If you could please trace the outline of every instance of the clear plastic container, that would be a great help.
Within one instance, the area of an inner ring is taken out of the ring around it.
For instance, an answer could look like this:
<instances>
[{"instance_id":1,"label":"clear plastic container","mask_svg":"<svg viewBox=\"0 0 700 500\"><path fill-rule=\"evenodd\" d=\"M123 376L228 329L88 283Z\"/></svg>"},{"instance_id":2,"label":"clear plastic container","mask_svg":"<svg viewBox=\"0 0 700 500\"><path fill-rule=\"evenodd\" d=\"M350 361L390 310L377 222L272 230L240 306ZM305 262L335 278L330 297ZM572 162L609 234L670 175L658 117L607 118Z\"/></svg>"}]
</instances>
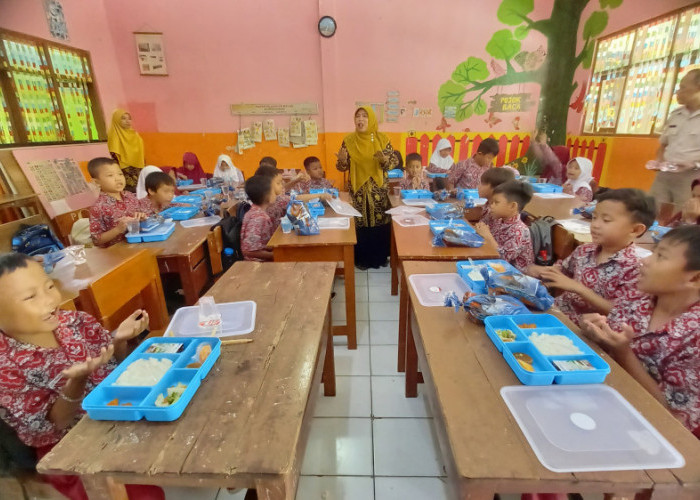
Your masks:
<instances>
[{"instance_id":1,"label":"clear plastic container","mask_svg":"<svg viewBox=\"0 0 700 500\"><path fill-rule=\"evenodd\" d=\"M455 292L461 299L469 289L468 285L461 278L457 273L444 273L442 274L415 274L408 277L409 281L418 298L420 305L427 307L433 307L444 306L445 295L450 292Z\"/></svg>"},{"instance_id":2,"label":"clear plastic container","mask_svg":"<svg viewBox=\"0 0 700 500\"><path fill-rule=\"evenodd\" d=\"M217 337L224 337L247 334L254 330L256 317L256 304L253 300L215 304L221 317L221 325L213 334ZM212 334L213 328L199 328L199 306L179 307L166 330L167 334L178 337L197 336L207 336Z\"/></svg>"},{"instance_id":3,"label":"clear plastic container","mask_svg":"<svg viewBox=\"0 0 700 500\"><path fill-rule=\"evenodd\" d=\"M198 327L203 330L212 329L212 330L217 329L221 326L222 320L220 313L212 296L204 296L199 299L198 310Z\"/></svg>"},{"instance_id":4,"label":"clear plastic container","mask_svg":"<svg viewBox=\"0 0 700 500\"><path fill-rule=\"evenodd\" d=\"M511 386L501 388L500 393L540 462L551 471L563 473L572 472L657 469L682 467L686 464L683 456L627 401L616 390L604 385L587 385L583 386L555 386L539 387Z\"/></svg>"}]
</instances>

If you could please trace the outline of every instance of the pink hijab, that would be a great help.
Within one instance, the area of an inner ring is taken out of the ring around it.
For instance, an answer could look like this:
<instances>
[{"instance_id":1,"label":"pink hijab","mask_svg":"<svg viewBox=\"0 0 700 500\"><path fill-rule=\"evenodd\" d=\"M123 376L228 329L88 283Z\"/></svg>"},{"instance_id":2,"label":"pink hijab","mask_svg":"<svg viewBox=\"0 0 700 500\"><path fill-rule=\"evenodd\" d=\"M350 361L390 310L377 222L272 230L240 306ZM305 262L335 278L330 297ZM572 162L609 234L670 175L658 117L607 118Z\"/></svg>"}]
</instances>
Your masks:
<instances>
[{"instance_id":1,"label":"pink hijab","mask_svg":"<svg viewBox=\"0 0 700 500\"><path fill-rule=\"evenodd\" d=\"M197 157L194 153L190 152L186 152L183 156L183 166L177 169L177 173L183 174L189 179L193 180L196 184L201 180L199 179L209 177L203 170ZM194 165L194 169L190 170L185 167L185 164L189 164Z\"/></svg>"}]
</instances>

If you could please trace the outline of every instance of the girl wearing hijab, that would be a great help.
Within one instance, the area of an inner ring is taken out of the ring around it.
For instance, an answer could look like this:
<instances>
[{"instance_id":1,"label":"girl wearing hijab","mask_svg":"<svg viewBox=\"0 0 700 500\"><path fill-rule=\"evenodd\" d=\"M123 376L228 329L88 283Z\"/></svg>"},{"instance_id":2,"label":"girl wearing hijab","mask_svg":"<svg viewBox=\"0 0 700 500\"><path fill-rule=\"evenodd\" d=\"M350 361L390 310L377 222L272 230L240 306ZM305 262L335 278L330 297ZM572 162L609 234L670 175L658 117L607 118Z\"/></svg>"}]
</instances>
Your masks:
<instances>
[{"instance_id":1,"label":"girl wearing hijab","mask_svg":"<svg viewBox=\"0 0 700 500\"><path fill-rule=\"evenodd\" d=\"M162 172L161 168L154 166L150 165L142 168L138 180L136 190L136 195L139 200L145 199L148 195L145 182L148 175L154 172Z\"/></svg>"},{"instance_id":2,"label":"girl wearing hijab","mask_svg":"<svg viewBox=\"0 0 700 500\"><path fill-rule=\"evenodd\" d=\"M139 134L132 128L131 119L131 115L126 111L122 109L116 109L113 114L111 124L108 133L108 148L111 155L119 164L126 179L126 189L132 192L135 191L140 171L144 166L144 148L143 141Z\"/></svg>"},{"instance_id":3,"label":"girl wearing hijab","mask_svg":"<svg viewBox=\"0 0 700 500\"><path fill-rule=\"evenodd\" d=\"M452 167L454 163L452 155L452 145L447 139L443 138L439 140L439 141L432 155L428 166L427 171L433 173L447 173Z\"/></svg>"},{"instance_id":4,"label":"girl wearing hijab","mask_svg":"<svg viewBox=\"0 0 700 500\"><path fill-rule=\"evenodd\" d=\"M573 194L585 203L591 202L593 198L593 193L590 183L593 179L592 174L593 165L590 159L583 157L576 157L567 163L567 180L563 186L563 192L569 194Z\"/></svg>"},{"instance_id":5,"label":"girl wearing hijab","mask_svg":"<svg viewBox=\"0 0 700 500\"><path fill-rule=\"evenodd\" d=\"M214 170L213 177L223 179L227 182L232 182L238 184L242 184L245 180L241 170L235 167L229 155L222 154L218 157L216 166Z\"/></svg>"},{"instance_id":6,"label":"girl wearing hijab","mask_svg":"<svg viewBox=\"0 0 700 500\"><path fill-rule=\"evenodd\" d=\"M210 177L204 172L196 155L191 152L186 152L183 156L183 166L177 169L177 175L178 179L191 180L196 184L200 182L202 178L206 178Z\"/></svg>"},{"instance_id":7,"label":"girl wearing hijab","mask_svg":"<svg viewBox=\"0 0 700 500\"><path fill-rule=\"evenodd\" d=\"M385 213L390 207L387 184L385 180L385 172L395 167L398 163L396 156L387 136L378 131L378 123L373 109L368 106L362 106L354 113L355 132L346 136L338 153L336 168L342 172L349 172L350 184L350 193L354 207L363 215L356 219L357 243L355 249L355 263L361 269L382 267L386 265L390 247L390 216Z\"/></svg>"}]
</instances>

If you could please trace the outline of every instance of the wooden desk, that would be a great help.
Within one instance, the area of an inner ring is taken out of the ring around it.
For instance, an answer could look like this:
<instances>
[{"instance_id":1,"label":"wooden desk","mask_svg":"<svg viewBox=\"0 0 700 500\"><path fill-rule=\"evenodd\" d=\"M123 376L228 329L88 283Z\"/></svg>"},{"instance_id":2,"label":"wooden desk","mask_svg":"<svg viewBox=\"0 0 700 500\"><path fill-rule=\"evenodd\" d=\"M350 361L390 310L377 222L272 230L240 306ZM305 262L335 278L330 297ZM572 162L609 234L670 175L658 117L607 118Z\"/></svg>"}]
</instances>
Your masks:
<instances>
[{"instance_id":1,"label":"wooden desk","mask_svg":"<svg viewBox=\"0 0 700 500\"><path fill-rule=\"evenodd\" d=\"M405 261L451 261L451 272L457 272L453 262L470 259L483 259L500 258L497 249L487 243L478 248L458 247L433 247L432 242L432 233L429 226L404 227L392 220L392 236L391 257L397 270ZM409 315L409 303L410 299L407 290L406 274L402 270L399 304L398 361L398 372L404 371L405 362L407 327Z\"/></svg>"},{"instance_id":2,"label":"wooden desk","mask_svg":"<svg viewBox=\"0 0 700 500\"><path fill-rule=\"evenodd\" d=\"M357 242L356 238L354 217L350 217L350 227L346 230L331 229L321 230L320 235L304 236L298 236L293 232L284 234L279 226L267 245L273 249L274 262L343 262L343 267L337 269L336 273L344 276L345 286L346 324L333 326L333 336L347 336L349 349L357 349L356 328L355 282L354 247ZM337 216L333 210L328 207L326 212L327 216Z\"/></svg>"},{"instance_id":3,"label":"wooden desk","mask_svg":"<svg viewBox=\"0 0 700 500\"><path fill-rule=\"evenodd\" d=\"M700 441L687 430L644 389L610 358L604 355L612 370L605 383L620 392L685 457L686 466L680 469L662 470L573 473L554 473L543 467L536 457L500 395L501 386L521 385L481 327L468 320L464 312L457 313L451 308L420 306L411 290L413 302L407 371L415 370L416 362L420 364L427 388L426 392L432 411L441 450L455 498L475 500L492 500L494 493L511 494L543 492L616 493L622 494L651 493L637 498L668 499L700 499ZM407 275L452 272L451 264L431 262L406 262L403 267Z\"/></svg>"},{"instance_id":4,"label":"wooden desk","mask_svg":"<svg viewBox=\"0 0 700 500\"><path fill-rule=\"evenodd\" d=\"M119 243L109 248L109 250L120 247L143 249L150 249L156 255L160 274L177 273L180 277L185 298L186 305L194 305L199 298L200 293L209 278L206 244L210 226L201 226L189 228L182 227L180 223L176 222L175 232L166 240L160 242L138 243L133 244Z\"/></svg>"},{"instance_id":5,"label":"wooden desk","mask_svg":"<svg viewBox=\"0 0 700 500\"><path fill-rule=\"evenodd\" d=\"M585 204L580 199L575 197L571 198L542 198L535 194L529 203L525 206L524 210L536 217L552 216L556 219L567 219L572 218L572 210Z\"/></svg>"},{"instance_id":6,"label":"wooden desk","mask_svg":"<svg viewBox=\"0 0 700 500\"><path fill-rule=\"evenodd\" d=\"M95 421L85 416L38 465L38 470L44 473L80 475L91 499L117 499L124 487L109 489L109 482L200 487L255 488L260 499L294 499L315 398L315 385L321 381L323 365L326 369L323 379L327 393L334 383L332 345L329 332L331 322L330 301L335 264L238 262L224 274L209 292L217 302L255 300L258 308L253 343L223 346L221 355L182 416L174 422L129 422Z\"/></svg>"}]
</instances>

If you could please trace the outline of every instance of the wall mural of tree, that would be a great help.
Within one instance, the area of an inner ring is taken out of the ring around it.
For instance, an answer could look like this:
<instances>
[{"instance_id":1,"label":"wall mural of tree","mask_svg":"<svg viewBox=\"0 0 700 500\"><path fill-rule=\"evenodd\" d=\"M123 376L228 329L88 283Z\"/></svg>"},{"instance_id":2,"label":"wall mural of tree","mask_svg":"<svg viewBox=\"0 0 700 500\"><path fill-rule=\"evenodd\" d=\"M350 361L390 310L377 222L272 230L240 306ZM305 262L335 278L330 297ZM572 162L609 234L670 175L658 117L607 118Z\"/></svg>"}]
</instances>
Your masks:
<instances>
[{"instance_id":1,"label":"wall mural of tree","mask_svg":"<svg viewBox=\"0 0 700 500\"><path fill-rule=\"evenodd\" d=\"M474 115L483 115L487 113L486 94L499 87L528 83L540 83L541 89L537 117L538 127L544 127L553 143L563 145L566 135L566 124L570 100L578 85L574 80L575 72L579 66L587 69L591 67L594 50L595 38L603 32L608 24L609 10L620 6L624 0L598 0L598 8L591 13L585 21L582 29L583 47L577 54L578 34L582 13L592 0L554 0L550 18L534 20L529 15L534 11L534 0L502 0L497 11L497 20L510 27L495 32L485 47L486 52L493 58L489 64L482 58L470 56L456 67L451 76L438 90L438 104L444 116L446 107L451 108L457 121L463 121ZM534 30L546 38L546 58L544 47L532 52L522 50L522 43Z\"/></svg>"}]
</instances>

